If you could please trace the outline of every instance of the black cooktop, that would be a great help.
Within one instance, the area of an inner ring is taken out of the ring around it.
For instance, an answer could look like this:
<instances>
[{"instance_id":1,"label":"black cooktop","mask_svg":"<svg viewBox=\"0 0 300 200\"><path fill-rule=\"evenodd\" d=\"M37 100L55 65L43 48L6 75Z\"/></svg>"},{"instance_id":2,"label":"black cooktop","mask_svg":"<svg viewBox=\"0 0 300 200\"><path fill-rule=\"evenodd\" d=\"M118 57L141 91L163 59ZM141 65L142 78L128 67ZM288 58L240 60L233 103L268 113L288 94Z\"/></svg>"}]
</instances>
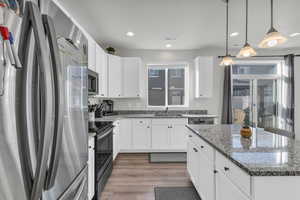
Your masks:
<instances>
[{"instance_id":1,"label":"black cooktop","mask_svg":"<svg viewBox=\"0 0 300 200\"><path fill-rule=\"evenodd\" d=\"M113 122L109 121L90 121L89 124L89 132L93 132L100 133L108 129L113 127Z\"/></svg>"}]
</instances>

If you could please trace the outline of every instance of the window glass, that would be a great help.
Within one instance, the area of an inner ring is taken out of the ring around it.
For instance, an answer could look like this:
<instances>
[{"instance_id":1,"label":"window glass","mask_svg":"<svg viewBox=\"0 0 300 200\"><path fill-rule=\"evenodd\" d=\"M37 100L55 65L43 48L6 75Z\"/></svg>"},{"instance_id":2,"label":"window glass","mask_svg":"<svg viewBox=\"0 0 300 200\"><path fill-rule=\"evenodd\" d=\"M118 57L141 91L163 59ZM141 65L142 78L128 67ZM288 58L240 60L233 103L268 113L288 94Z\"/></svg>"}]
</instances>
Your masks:
<instances>
[{"instance_id":1,"label":"window glass","mask_svg":"<svg viewBox=\"0 0 300 200\"><path fill-rule=\"evenodd\" d=\"M184 88L185 90L185 84L184 69L169 69L168 72L168 105L184 105L185 93Z\"/></svg>"},{"instance_id":2,"label":"window glass","mask_svg":"<svg viewBox=\"0 0 300 200\"><path fill-rule=\"evenodd\" d=\"M163 69L149 69L148 72L149 75L148 80L148 104L151 106L165 106L165 101L166 103L165 97L166 99L165 78L165 70Z\"/></svg>"},{"instance_id":3,"label":"window glass","mask_svg":"<svg viewBox=\"0 0 300 200\"><path fill-rule=\"evenodd\" d=\"M251 74L249 75L258 74L277 74L277 65L275 64L268 64L252 65L248 65L245 64L241 65L234 65L232 68L232 73L235 74Z\"/></svg>"}]
</instances>

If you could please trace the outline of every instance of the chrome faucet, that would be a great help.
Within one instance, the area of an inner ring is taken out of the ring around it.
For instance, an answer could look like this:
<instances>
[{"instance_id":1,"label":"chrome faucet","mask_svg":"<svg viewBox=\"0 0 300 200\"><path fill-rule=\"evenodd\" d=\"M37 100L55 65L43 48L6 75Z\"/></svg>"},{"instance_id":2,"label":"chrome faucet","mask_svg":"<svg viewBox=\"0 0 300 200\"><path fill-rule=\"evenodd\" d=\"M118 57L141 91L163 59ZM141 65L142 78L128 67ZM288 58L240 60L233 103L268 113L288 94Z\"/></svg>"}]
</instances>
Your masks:
<instances>
[{"instance_id":1,"label":"chrome faucet","mask_svg":"<svg viewBox=\"0 0 300 200\"><path fill-rule=\"evenodd\" d=\"M168 113L168 109L170 108L166 107L165 112L166 113Z\"/></svg>"}]
</instances>

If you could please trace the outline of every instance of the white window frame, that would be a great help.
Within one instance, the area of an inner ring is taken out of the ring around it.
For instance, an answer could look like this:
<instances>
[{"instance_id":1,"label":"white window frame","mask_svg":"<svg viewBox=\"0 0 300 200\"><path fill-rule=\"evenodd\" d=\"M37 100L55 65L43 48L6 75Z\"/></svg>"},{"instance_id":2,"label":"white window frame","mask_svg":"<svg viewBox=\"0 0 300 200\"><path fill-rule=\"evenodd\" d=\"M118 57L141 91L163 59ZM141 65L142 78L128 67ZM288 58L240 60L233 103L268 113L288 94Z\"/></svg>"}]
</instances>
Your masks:
<instances>
[{"instance_id":1,"label":"white window frame","mask_svg":"<svg viewBox=\"0 0 300 200\"><path fill-rule=\"evenodd\" d=\"M147 64L147 107L150 108L180 108L189 107L189 63L185 62L178 62L174 63L165 63L151 64ZM166 89L165 96L165 105L163 106L155 106L149 105L149 69L162 69L166 70L165 77L165 85ZM168 105L168 69L171 69L169 68L176 69L184 69L184 77L185 81L184 95L185 93L184 100L184 104L182 105Z\"/></svg>"},{"instance_id":2,"label":"white window frame","mask_svg":"<svg viewBox=\"0 0 300 200\"><path fill-rule=\"evenodd\" d=\"M231 68L231 86L232 84L231 91L232 96L233 94L233 81L234 79L243 80L249 80L253 81L254 86L252 87L257 87L257 80L260 79L267 79L276 80L278 81L278 85L279 87L277 88L278 100L279 105L282 105L283 100L282 95L283 94L282 79L284 60L280 59L281 60L278 59L274 60L237 60L234 65L249 65L270 64L276 64L277 66L277 73L275 74L266 75L252 74L233 74L232 65ZM257 123L257 106L256 108L252 108L253 112L252 114L253 114L252 118L254 119L254 123ZM282 119L278 118L276 122L280 128L282 125ZM252 104L256 106L256 99L252 99ZM281 116L281 110L283 109L278 109L278 115ZM252 96L256 96L256 94L252 94Z\"/></svg>"}]
</instances>

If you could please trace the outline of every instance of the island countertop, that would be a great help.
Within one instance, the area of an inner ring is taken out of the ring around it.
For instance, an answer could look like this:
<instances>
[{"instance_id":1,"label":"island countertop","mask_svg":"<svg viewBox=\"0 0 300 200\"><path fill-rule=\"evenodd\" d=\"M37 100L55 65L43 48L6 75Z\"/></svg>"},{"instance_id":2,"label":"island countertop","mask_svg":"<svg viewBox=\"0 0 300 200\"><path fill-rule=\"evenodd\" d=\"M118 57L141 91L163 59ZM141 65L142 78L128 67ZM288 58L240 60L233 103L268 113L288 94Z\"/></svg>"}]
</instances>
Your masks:
<instances>
[{"instance_id":1,"label":"island countertop","mask_svg":"<svg viewBox=\"0 0 300 200\"><path fill-rule=\"evenodd\" d=\"M245 139L240 136L240 132L241 126L237 125L186 125L188 129L189 129L209 144L215 149L229 159L238 166L252 176L300 176L300 142L290 138L267 132L261 129L253 128L253 135L251 139Z\"/></svg>"}]
</instances>

